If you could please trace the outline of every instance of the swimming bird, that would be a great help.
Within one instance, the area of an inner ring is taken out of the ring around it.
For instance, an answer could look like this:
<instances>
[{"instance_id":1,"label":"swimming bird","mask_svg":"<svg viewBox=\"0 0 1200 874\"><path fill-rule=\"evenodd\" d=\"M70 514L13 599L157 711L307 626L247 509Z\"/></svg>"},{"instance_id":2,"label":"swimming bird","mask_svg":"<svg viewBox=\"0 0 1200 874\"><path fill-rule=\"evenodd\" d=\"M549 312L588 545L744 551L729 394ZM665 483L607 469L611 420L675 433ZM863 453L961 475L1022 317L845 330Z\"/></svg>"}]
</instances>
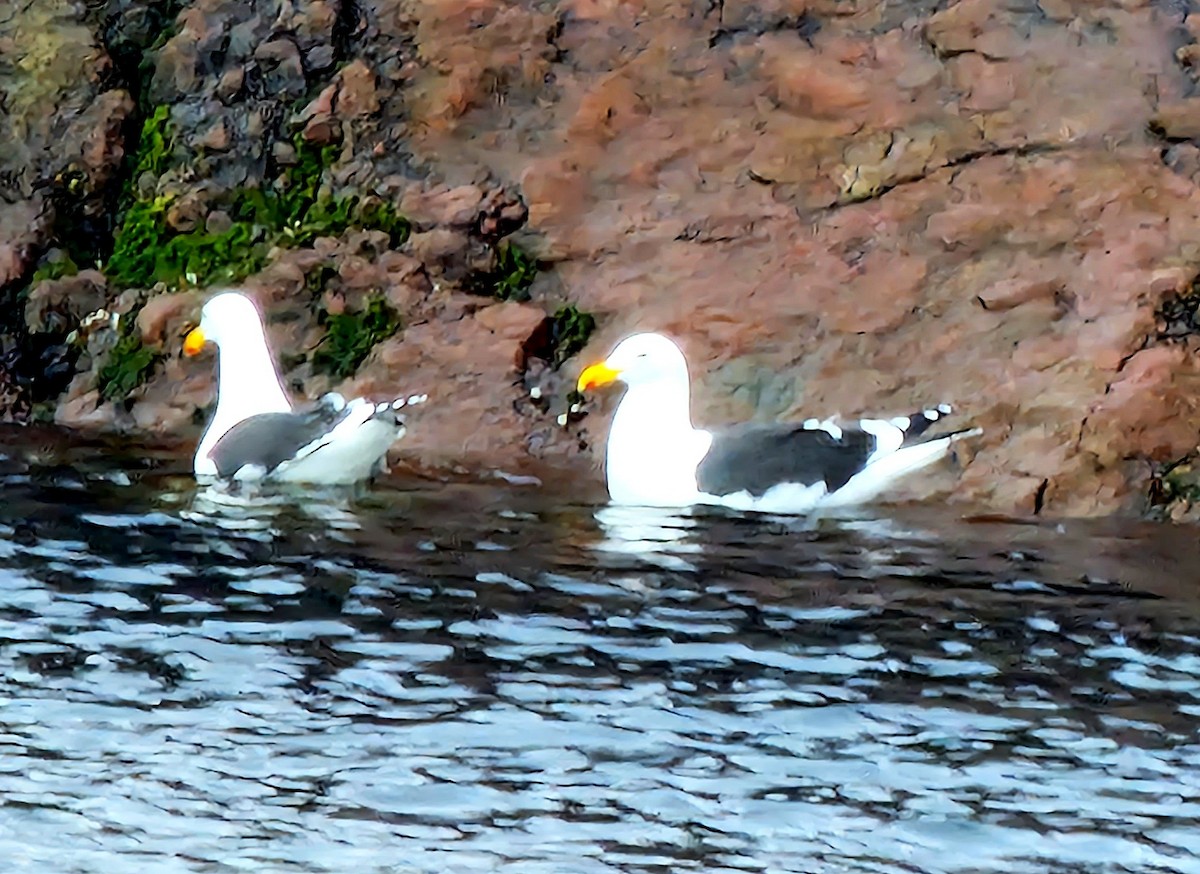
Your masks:
<instances>
[{"instance_id":1,"label":"swimming bird","mask_svg":"<svg viewBox=\"0 0 1200 874\"><path fill-rule=\"evenodd\" d=\"M194 472L197 477L252 481L267 480L332 485L358 482L383 469L388 448L406 433L403 409L426 401L426 395L414 395L380 403L358 398L349 401L332 391L313 403L294 410L271 358L260 313L254 303L239 291L223 291L204 304L199 325L185 336L183 354L194 357L211 341L218 349L217 406L194 454Z\"/></svg>"},{"instance_id":2,"label":"swimming bird","mask_svg":"<svg viewBox=\"0 0 1200 874\"><path fill-rule=\"evenodd\" d=\"M584 369L576 387L582 393L620 380L628 387L613 416L604 465L612 503L663 506L715 504L737 509L797 513L828 506L859 504L873 499L900 478L945 457L953 441L980 432L971 428L930 437L925 431L952 411L948 404L891 419L866 418L843 425L831 420L810 419L799 423L746 423L716 430L695 429L690 416L690 380L686 358L674 341L658 333L640 333L622 340L605 360Z\"/></svg>"}]
</instances>

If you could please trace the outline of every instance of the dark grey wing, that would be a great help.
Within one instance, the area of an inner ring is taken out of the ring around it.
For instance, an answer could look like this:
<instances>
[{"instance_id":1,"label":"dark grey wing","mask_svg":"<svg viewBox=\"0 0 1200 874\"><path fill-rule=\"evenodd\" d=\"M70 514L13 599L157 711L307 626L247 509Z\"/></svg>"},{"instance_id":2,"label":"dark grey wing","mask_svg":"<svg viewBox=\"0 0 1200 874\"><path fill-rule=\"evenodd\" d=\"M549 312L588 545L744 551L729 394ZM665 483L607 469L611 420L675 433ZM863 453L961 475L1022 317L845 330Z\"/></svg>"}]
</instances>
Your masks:
<instances>
[{"instance_id":1,"label":"dark grey wing","mask_svg":"<svg viewBox=\"0 0 1200 874\"><path fill-rule=\"evenodd\" d=\"M713 444L697 468L697 483L701 492L720 496L745 491L758 498L773 486L788 483L810 485L823 481L830 492L840 487L864 467L877 445L877 436L856 428L833 429L839 436L812 424L791 423L766 425L749 424L713 432Z\"/></svg>"},{"instance_id":2,"label":"dark grey wing","mask_svg":"<svg viewBox=\"0 0 1200 874\"><path fill-rule=\"evenodd\" d=\"M221 477L231 476L247 465L261 467L266 474L297 455L299 451L333 429L346 413L346 403L339 397L327 396L309 407L289 413L266 413L252 416L236 424L219 439L209 454Z\"/></svg>"},{"instance_id":3,"label":"dark grey wing","mask_svg":"<svg viewBox=\"0 0 1200 874\"><path fill-rule=\"evenodd\" d=\"M713 432L713 444L697 469L697 483L701 491L715 495L727 495L745 490L757 498L772 487L784 483L811 485L823 480L828 492L834 492L864 468L883 438L887 443L886 449L893 451L931 439L940 439L960 432L931 436L926 433L931 426L953 412L949 405L942 404L937 407L890 419L861 419L845 426L809 419L802 423L750 424Z\"/></svg>"}]
</instances>

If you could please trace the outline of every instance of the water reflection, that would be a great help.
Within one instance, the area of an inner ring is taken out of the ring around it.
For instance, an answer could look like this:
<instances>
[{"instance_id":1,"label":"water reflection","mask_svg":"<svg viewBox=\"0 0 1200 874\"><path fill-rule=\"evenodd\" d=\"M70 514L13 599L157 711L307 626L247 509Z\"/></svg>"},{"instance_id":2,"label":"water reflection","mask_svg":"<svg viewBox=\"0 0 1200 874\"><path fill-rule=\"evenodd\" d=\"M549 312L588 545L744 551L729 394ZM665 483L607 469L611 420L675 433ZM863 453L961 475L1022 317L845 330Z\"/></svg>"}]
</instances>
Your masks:
<instances>
[{"instance_id":1,"label":"water reflection","mask_svg":"<svg viewBox=\"0 0 1200 874\"><path fill-rule=\"evenodd\" d=\"M1200 629L1195 588L1200 555L1193 529L1111 524L1035 525L909 510L882 517L802 520L717 513L662 513L566 505L531 488L402 482L354 495L295 497L213 494L196 488L168 454L147 461L7 454L0 475L0 854L11 871L463 871L576 872L757 871L1200 871L1195 821L1200 810Z\"/></svg>"}]
</instances>

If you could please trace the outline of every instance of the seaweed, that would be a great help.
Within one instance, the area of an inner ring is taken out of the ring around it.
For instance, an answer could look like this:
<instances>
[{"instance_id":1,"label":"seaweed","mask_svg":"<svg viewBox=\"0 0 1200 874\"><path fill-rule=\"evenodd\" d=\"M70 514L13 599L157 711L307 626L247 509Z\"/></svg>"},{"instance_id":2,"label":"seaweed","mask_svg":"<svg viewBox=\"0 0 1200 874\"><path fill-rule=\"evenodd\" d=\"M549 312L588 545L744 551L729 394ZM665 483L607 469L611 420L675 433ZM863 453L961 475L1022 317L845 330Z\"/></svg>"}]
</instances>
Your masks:
<instances>
[{"instance_id":1,"label":"seaweed","mask_svg":"<svg viewBox=\"0 0 1200 874\"><path fill-rule=\"evenodd\" d=\"M97 383L102 399L117 401L123 400L135 389L147 381L161 355L143 344L136 322L136 315L131 313L121 317L118 341L110 350L97 376Z\"/></svg>"},{"instance_id":2,"label":"seaweed","mask_svg":"<svg viewBox=\"0 0 1200 874\"><path fill-rule=\"evenodd\" d=\"M595 319L590 313L579 310L574 304L561 306L551 318L551 341L553 352L553 367L558 368L568 359L583 349L596 327Z\"/></svg>"},{"instance_id":3,"label":"seaweed","mask_svg":"<svg viewBox=\"0 0 1200 874\"><path fill-rule=\"evenodd\" d=\"M172 201L169 197L146 198L139 194L142 177L148 175L159 177L167 170L174 147L174 137L169 118L169 106L158 106L143 123L140 133L133 168L127 179L122 197L124 207L113 237L113 247L104 269L106 276L116 284L127 287L147 287L154 283L156 254L170 239L171 232L166 223L166 215Z\"/></svg>"},{"instance_id":4,"label":"seaweed","mask_svg":"<svg viewBox=\"0 0 1200 874\"><path fill-rule=\"evenodd\" d=\"M313 371L326 373L338 378L345 378L353 374L377 343L395 333L402 326L399 316L382 295L375 295L368 299L363 310L356 312L349 311L333 314L323 313L328 332L312 355Z\"/></svg>"},{"instance_id":5,"label":"seaweed","mask_svg":"<svg viewBox=\"0 0 1200 874\"><path fill-rule=\"evenodd\" d=\"M514 243L509 242L497 248L497 265L491 276L492 282L491 295L497 299L503 301L528 301L530 297L529 290L537 276L538 268L535 260Z\"/></svg>"},{"instance_id":6,"label":"seaweed","mask_svg":"<svg viewBox=\"0 0 1200 874\"><path fill-rule=\"evenodd\" d=\"M311 302L315 303L326 291L330 285L339 275L337 268L328 263L323 263L306 272L303 287Z\"/></svg>"},{"instance_id":7,"label":"seaweed","mask_svg":"<svg viewBox=\"0 0 1200 874\"><path fill-rule=\"evenodd\" d=\"M30 281L31 287L45 280L55 280L77 275L79 268L68 252L63 252L60 257L45 259L36 269Z\"/></svg>"},{"instance_id":8,"label":"seaweed","mask_svg":"<svg viewBox=\"0 0 1200 874\"><path fill-rule=\"evenodd\" d=\"M170 239L155 258L155 272L159 280L174 284L183 279L189 283L202 285L225 281L237 281L260 270L266 262L267 248L258 229L248 222L234 222L229 228L218 233L199 231L176 236Z\"/></svg>"},{"instance_id":9,"label":"seaweed","mask_svg":"<svg viewBox=\"0 0 1200 874\"><path fill-rule=\"evenodd\" d=\"M134 171L129 180L130 184L136 188L142 175L148 173L157 177L162 175L168 168L175 144L173 131L170 122L170 108L166 105L159 105L144 121L138 141Z\"/></svg>"},{"instance_id":10,"label":"seaweed","mask_svg":"<svg viewBox=\"0 0 1200 874\"><path fill-rule=\"evenodd\" d=\"M401 245L409 233L409 224L389 203L356 195L334 196L322 183L323 174L336 158L337 147L307 144L298 134L295 139L296 163L284 169L272 187L234 189L215 203L227 209L233 223L217 233L202 227L184 233L171 228L166 218L178 195L143 196L137 193L136 180L147 174L160 175L167 169L174 142L166 107L159 107L143 126L133 182L105 271L110 280L122 287L149 287L156 282L201 286L218 282L237 281L262 269L271 246L296 247L308 246L319 236L336 236L353 227L387 232L391 246Z\"/></svg>"},{"instance_id":11,"label":"seaweed","mask_svg":"<svg viewBox=\"0 0 1200 874\"><path fill-rule=\"evenodd\" d=\"M292 139L297 161L284 169L274 186L263 189L240 189L234 193L232 213L239 219L250 220L272 231L272 243L283 246L307 246L319 236L336 236L353 227L387 232L392 247L400 245L406 240L410 230L409 223L389 204L374 198L365 198L358 195L333 195L323 184L323 173L336 160L337 146L319 146L309 143L298 134Z\"/></svg>"}]
</instances>

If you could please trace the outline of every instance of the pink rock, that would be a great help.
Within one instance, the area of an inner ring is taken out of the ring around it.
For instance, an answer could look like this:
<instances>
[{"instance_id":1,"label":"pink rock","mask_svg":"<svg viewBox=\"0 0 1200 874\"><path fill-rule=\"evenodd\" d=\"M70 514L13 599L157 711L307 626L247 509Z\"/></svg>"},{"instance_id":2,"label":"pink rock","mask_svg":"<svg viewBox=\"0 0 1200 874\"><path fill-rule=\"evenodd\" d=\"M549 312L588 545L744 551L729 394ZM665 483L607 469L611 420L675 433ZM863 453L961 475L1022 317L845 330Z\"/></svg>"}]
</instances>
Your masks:
<instances>
[{"instance_id":1,"label":"pink rock","mask_svg":"<svg viewBox=\"0 0 1200 874\"><path fill-rule=\"evenodd\" d=\"M356 59L341 70L340 79L336 97L336 114L341 119L357 119L372 115L379 111L380 106L377 91L377 83L376 74L360 59Z\"/></svg>"},{"instance_id":2,"label":"pink rock","mask_svg":"<svg viewBox=\"0 0 1200 874\"><path fill-rule=\"evenodd\" d=\"M187 328L195 326L199 318L199 311L206 296L197 290L172 294L162 294L151 297L137 313L137 323L143 342L150 346L165 347L174 354L180 346Z\"/></svg>"},{"instance_id":3,"label":"pink rock","mask_svg":"<svg viewBox=\"0 0 1200 874\"><path fill-rule=\"evenodd\" d=\"M1194 388L1197 340L1183 319L1163 332L1161 306L1191 289L1200 255L1200 158L1192 143L1195 109L1174 18L1143 0L1115 4L1040 0L1041 18L998 0L958 0L929 15L919 4L859 4L853 14L803 0L729 0L722 5L571 0L552 12L526 1L433 0L423 3L375 2L353 36L361 51L294 120L310 141L342 146L323 180L335 190L374 194L398 205L417 231L401 252L357 230L272 254L273 264L247 282L273 314L272 342L302 355L323 337L314 303L351 306L378 290L402 315L404 330L378 346L348 385L382 393L428 389L433 396L396 454L423 462L496 464L554 457L576 465L594 485L609 407L598 402L581 429L568 432L528 406L524 379L541 366L546 315L565 302L595 314L600 326L586 353L595 357L632 330L669 330L689 351L696 416L714 422L752 415L897 414L946 399L985 433L902 493L1003 511L1090 514L1140 511L1151 463L1193 451L1200 428ZM277 121L293 117L290 101L263 94L243 106L243 59L212 70L213 49L230 33L266 67L324 63L332 2L283 4L278 22L246 21L242 4L198 0L181 13L178 32L159 54L154 87L174 104L184 143L196 143L215 123L216 94L231 145L169 183L188 193L252 174L274 153ZM100 63L51 102L57 114L24 117L28 155L54 154L55 169L82 158L89 185L118 165L120 97L99 98ZM519 229L518 242L547 266L531 305L498 305L457 288L468 272L486 268L495 241ZM211 386L211 359L176 372L173 357L134 403L138 422L170 421ZM37 194L17 209L0 201L0 277L26 275L48 239ZM311 393L331 385L300 362L288 374ZM537 376L564 393L580 361ZM20 152L17 180L43 178L41 163ZM169 348L176 321L147 332Z\"/></svg>"}]
</instances>

